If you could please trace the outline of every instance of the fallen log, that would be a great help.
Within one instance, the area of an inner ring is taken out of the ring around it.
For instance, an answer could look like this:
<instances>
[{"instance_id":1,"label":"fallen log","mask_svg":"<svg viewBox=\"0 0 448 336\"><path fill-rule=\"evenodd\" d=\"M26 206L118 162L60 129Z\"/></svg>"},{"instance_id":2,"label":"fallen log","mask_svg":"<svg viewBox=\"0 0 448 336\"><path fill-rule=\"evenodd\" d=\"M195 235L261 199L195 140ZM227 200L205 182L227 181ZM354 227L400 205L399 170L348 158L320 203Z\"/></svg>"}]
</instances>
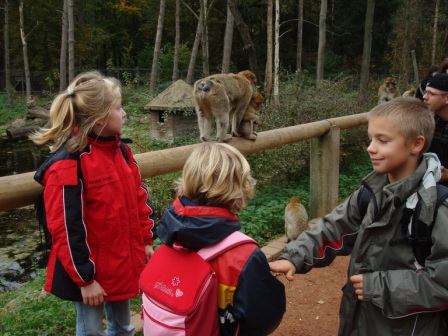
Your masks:
<instances>
[{"instance_id":1,"label":"fallen log","mask_svg":"<svg viewBox=\"0 0 448 336\"><path fill-rule=\"evenodd\" d=\"M40 126L23 126L25 127L7 129L6 131L7 137L9 141L15 141L28 138L28 135L33 132L38 130Z\"/></svg>"},{"instance_id":2,"label":"fallen log","mask_svg":"<svg viewBox=\"0 0 448 336\"><path fill-rule=\"evenodd\" d=\"M36 107L29 108L26 115L26 118L31 119L42 118L49 119L49 110L46 109L38 106L34 106Z\"/></svg>"}]
</instances>

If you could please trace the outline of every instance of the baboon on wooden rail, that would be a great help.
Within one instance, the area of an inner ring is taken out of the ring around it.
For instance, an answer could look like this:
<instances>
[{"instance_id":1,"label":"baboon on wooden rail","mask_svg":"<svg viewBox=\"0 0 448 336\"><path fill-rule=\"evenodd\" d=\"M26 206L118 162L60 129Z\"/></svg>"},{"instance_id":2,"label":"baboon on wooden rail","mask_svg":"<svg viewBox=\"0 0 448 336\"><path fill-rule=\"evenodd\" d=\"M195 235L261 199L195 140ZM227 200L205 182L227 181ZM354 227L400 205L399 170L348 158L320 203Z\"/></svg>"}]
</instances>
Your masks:
<instances>
[{"instance_id":1,"label":"baboon on wooden rail","mask_svg":"<svg viewBox=\"0 0 448 336\"><path fill-rule=\"evenodd\" d=\"M217 141L229 141L233 135L239 136L238 128L251 99L256 81L256 76L249 69L235 74L217 74L198 80L194 85L194 95L200 133L200 137L202 141L209 141L212 125L212 119L215 118L217 127ZM231 135L226 133L231 123Z\"/></svg>"}]
</instances>

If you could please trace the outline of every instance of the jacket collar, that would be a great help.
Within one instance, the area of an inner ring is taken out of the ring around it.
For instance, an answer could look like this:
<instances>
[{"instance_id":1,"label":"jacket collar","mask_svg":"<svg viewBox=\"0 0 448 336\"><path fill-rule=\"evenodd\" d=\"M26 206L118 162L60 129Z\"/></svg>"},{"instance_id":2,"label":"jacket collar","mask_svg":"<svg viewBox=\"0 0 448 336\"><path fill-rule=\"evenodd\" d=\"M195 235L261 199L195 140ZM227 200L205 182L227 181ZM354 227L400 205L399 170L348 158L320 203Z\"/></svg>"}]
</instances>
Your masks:
<instances>
[{"instance_id":1,"label":"jacket collar","mask_svg":"<svg viewBox=\"0 0 448 336\"><path fill-rule=\"evenodd\" d=\"M241 226L237 215L226 209L217 207L184 205L179 198L175 198L172 206L167 208L162 217L159 224L157 233L162 243L172 247L173 242L177 242L184 247L196 250L220 241L232 233L239 230Z\"/></svg>"}]
</instances>

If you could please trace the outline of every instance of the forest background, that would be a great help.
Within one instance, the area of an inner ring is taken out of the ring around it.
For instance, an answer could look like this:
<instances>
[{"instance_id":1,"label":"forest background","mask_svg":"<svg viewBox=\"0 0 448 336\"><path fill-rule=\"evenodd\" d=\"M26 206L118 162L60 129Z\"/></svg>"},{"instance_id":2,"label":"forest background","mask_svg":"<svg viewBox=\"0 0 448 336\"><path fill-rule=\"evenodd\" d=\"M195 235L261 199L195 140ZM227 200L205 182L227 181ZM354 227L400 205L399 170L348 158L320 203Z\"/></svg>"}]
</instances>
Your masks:
<instances>
[{"instance_id":1,"label":"forest background","mask_svg":"<svg viewBox=\"0 0 448 336\"><path fill-rule=\"evenodd\" d=\"M117 0L97 1L75 0L4 0L3 39L0 49L5 61L0 64L0 88L7 92L43 95L53 94L64 89L70 79L79 72L94 69L116 76L130 85L147 85L152 90L161 90L171 81L181 78L190 83L209 74L224 72L236 72L247 69L257 73L260 86L267 86L271 94L272 67L280 80L290 73L310 74L318 79L336 80L353 75L357 85L361 80L363 61L367 70L367 83L392 75L399 81L402 91L415 83L411 51L415 52L419 78L423 77L431 64L439 64L447 55L448 25L448 2L440 0L320 0L243 0L216 1L212 0Z\"/></svg>"},{"instance_id":2,"label":"forest background","mask_svg":"<svg viewBox=\"0 0 448 336\"><path fill-rule=\"evenodd\" d=\"M82 0L17 0L3 0L3 42L0 47L4 60L0 65L0 91L0 123L4 124L25 114L24 102L33 94L38 101L51 101L78 72L96 69L120 79L123 84L123 100L130 119L123 133L134 140L133 149L136 153L163 148L168 145L149 141L148 133L148 116L142 108L151 98L179 78L191 84L196 80L210 74L222 72L236 72L249 69L257 74L259 90L264 92L267 99L260 115L259 131L279 128L367 111L377 103L376 91L387 75L395 77L402 92L418 83L432 64L439 64L447 57L448 29L448 2L440 0L323 0L319 1L303 0L226 0L127 0L88 1ZM309 166L309 147L306 141L271 151L253 154L248 158L260 185L301 180ZM341 141L341 162L365 150L366 138L364 129L344 132ZM160 214L171 200L173 174L148 180L154 194L156 210ZM261 244L267 240L272 229L268 227L260 235L257 227L253 233ZM188 139L178 139L171 145L176 146L199 141L196 134ZM253 216L262 217L258 207ZM341 198L354 189L340 193Z\"/></svg>"}]
</instances>

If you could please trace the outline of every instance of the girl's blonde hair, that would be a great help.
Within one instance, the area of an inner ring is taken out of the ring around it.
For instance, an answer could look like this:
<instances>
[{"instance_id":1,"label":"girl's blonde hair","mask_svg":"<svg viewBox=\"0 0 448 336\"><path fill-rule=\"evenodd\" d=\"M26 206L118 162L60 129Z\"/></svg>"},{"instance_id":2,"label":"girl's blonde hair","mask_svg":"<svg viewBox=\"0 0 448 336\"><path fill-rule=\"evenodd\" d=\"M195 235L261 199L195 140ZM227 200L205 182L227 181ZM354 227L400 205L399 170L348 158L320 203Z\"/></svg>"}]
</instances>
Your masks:
<instances>
[{"instance_id":1,"label":"girl's blonde hair","mask_svg":"<svg viewBox=\"0 0 448 336\"><path fill-rule=\"evenodd\" d=\"M200 144L193 151L187 160L184 166L182 176L176 183L176 196L184 196L195 202L199 205L224 207L232 211L239 211L247 206L247 199L254 197L255 182L250 173L250 167L247 161L241 153L235 148L225 143L206 142Z\"/></svg>"},{"instance_id":2,"label":"girl's blonde hair","mask_svg":"<svg viewBox=\"0 0 448 336\"><path fill-rule=\"evenodd\" d=\"M420 154L421 155L427 151L431 143L433 137L435 126L435 122L433 114L427 105L419 99L410 97L400 97L378 105L371 110L368 115L368 120L379 117L383 117L397 124L407 144L408 144L415 140L420 135L425 138L425 144Z\"/></svg>"},{"instance_id":3,"label":"girl's blonde hair","mask_svg":"<svg viewBox=\"0 0 448 336\"><path fill-rule=\"evenodd\" d=\"M29 137L37 144L43 144L49 141L54 141L54 143L50 148L51 152L57 151L66 141L65 147L69 153L83 150L87 144L87 136L92 130L95 124L99 121L107 120L110 114L110 108L116 98L116 92L121 93L120 83L115 78L107 77L96 71L89 71L78 75L68 87L66 91L61 92L53 101L50 111L50 117L51 127L47 129L42 129Z\"/></svg>"}]
</instances>

